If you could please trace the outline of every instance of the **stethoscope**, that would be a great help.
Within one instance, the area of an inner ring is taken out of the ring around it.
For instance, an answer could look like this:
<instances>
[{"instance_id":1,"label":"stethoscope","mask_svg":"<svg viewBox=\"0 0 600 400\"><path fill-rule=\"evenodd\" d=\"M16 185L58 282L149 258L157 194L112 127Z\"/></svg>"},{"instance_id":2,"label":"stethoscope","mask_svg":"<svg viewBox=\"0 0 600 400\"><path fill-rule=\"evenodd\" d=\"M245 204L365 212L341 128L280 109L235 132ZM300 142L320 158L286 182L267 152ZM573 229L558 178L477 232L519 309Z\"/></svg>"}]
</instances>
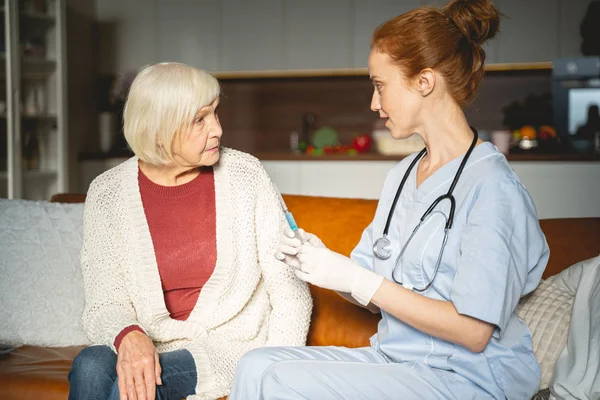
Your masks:
<instances>
[{"instance_id":1,"label":"stethoscope","mask_svg":"<svg viewBox=\"0 0 600 400\"><path fill-rule=\"evenodd\" d=\"M447 241L449 231L452 227L453 223L456 203L455 198L452 193L473 150L478 139L478 134L476 130L471 127L474 137L456 173L449 189L447 193L440 196L432 203L422 216L419 222L412 232L407 241L402 248L395 262L392 274L393 279L398 283L408 289L422 292L428 289L433 282L437 274L442 257ZM400 278L399 280L394 276L397 266L407 247L419 229L429 217L436 213L441 214L445 220L444 236L433 274L428 284L423 288L416 288L412 285L407 283L403 285L402 280L403 269L400 265ZM377 239L373 246L373 252L376 257L382 260L386 260L392 255L392 246L388 236L389 228L394 211L404 185L416 163L423 157L426 152L425 147L415 158L409 166L402 179L397 191L387 218L386 224L383 232L383 236ZM442 211L434 212L435 207L442 201L446 199L450 201L450 210L448 218Z\"/></svg>"}]
</instances>

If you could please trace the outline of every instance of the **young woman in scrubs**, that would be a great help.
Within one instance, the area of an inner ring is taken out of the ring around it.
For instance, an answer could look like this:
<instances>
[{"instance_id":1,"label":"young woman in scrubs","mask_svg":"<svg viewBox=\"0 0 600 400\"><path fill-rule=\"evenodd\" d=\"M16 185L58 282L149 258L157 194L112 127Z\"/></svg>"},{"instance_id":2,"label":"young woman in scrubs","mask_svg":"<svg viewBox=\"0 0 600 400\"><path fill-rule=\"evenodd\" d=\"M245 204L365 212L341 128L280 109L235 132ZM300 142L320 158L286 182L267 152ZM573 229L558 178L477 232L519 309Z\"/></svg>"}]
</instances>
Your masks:
<instances>
[{"instance_id":1,"label":"young woman in scrubs","mask_svg":"<svg viewBox=\"0 0 600 400\"><path fill-rule=\"evenodd\" d=\"M314 285L340 292L345 298L383 315L369 347L353 349L338 347L278 347L252 350L241 359L235 375L230 399L530 399L540 384L540 370L533 353L530 330L514 313L520 298L537 287L550 253L530 195L504 157L492 144L480 141L466 120L463 109L472 101L484 75L484 42L497 34L500 16L490 0L454 0L443 8L421 7L384 23L374 31L368 69L374 86L371 108L383 118L394 139L404 139L417 132L426 143L426 152L405 158L387 174L374 218L349 258L329 250L315 235L301 231L296 235L288 228L284 229L277 257L295 268L298 277ZM449 194L432 209L414 235L422 216L440 196ZM387 250L379 238L390 240Z\"/></svg>"}]
</instances>

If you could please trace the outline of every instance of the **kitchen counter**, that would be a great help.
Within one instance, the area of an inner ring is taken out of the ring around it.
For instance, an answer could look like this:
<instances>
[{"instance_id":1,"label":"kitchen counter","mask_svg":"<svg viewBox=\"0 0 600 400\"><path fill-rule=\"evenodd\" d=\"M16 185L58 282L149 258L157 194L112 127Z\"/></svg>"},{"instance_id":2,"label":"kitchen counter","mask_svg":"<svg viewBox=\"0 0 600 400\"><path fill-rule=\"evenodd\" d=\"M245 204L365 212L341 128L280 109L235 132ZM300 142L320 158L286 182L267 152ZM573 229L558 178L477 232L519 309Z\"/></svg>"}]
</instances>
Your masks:
<instances>
[{"instance_id":1,"label":"kitchen counter","mask_svg":"<svg viewBox=\"0 0 600 400\"><path fill-rule=\"evenodd\" d=\"M282 193L315 196L378 199L387 173L396 165L400 157L382 157L377 155L351 156L322 156L290 155L284 154L277 158L272 154L261 158L261 154L257 154L274 183ZM528 190L533 200L540 218L557 218L600 217L600 157L596 156L582 157L581 155L515 154L508 157L510 167L514 170Z\"/></svg>"},{"instance_id":2,"label":"kitchen counter","mask_svg":"<svg viewBox=\"0 0 600 400\"><path fill-rule=\"evenodd\" d=\"M317 156L284 152L253 153L262 163L276 186L282 193L315 196L377 199L388 171L395 166L402 156L385 156L374 153L354 155L327 155ZM521 179L531 194L540 218L600 217L600 156L592 154L549 154L519 153L508 155L509 164ZM82 154L80 158L81 166L79 191L85 192L93 179L101 173L123 162L129 156L124 154L103 155L99 154Z\"/></svg>"}]
</instances>

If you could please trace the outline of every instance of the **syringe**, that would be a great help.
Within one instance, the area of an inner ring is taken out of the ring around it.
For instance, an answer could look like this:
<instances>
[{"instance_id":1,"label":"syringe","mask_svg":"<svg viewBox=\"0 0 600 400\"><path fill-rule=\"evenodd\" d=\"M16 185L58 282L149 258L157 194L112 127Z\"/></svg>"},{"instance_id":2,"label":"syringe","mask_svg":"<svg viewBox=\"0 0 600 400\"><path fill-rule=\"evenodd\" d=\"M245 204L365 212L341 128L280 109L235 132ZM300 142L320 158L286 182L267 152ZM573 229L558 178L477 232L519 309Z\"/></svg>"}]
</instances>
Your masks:
<instances>
[{"instance_id":1,"label":"syringe","mask_svg":"<svg viewBox=\"0 0 600 400\"><path fill-rule=\"evenodd\" d=\"M278 191L278 193L280 200L284 213L286 219L290 228L294 232L295 236L303 242L298 233L298 226L292 214L288 209L287 206L280 193Z\"/></svg>"},{"instance_id":2,"label":"syringe","mask_svg":"<svg viewBox=\"0 0 600 400\"><path fill-rule=\"evenodd\" d=\"M297 233L298 228L297 224L291 212L286 209L284 209L286 219L289 225L293 232Z\"/></svg>"}]
</instances>

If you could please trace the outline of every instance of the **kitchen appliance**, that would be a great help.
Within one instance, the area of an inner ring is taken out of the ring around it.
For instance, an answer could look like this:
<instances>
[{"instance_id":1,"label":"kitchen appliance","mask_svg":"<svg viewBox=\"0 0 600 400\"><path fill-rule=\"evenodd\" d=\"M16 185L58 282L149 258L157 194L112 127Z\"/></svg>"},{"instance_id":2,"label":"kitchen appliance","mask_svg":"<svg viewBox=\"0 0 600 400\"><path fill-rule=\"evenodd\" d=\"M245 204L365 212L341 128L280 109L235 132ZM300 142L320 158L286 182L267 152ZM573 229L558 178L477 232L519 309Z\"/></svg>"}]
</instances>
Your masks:
<instances>
[{"instance_id":1,"label":"kitchen appliance","mask_svg":"<svg viewBox=\"0 0 600 400\"><path fill-rule=\"evenodd\" d=\"M571 142L574 138L592 141L593 133L588 137L587 131L593 132L593 125L595 125L597 111L600 104L600 56L591 56L589 57L561 58L553 60L552 87L555 128L559 137L567 142Z\"/></svg>"}]
</instances>

